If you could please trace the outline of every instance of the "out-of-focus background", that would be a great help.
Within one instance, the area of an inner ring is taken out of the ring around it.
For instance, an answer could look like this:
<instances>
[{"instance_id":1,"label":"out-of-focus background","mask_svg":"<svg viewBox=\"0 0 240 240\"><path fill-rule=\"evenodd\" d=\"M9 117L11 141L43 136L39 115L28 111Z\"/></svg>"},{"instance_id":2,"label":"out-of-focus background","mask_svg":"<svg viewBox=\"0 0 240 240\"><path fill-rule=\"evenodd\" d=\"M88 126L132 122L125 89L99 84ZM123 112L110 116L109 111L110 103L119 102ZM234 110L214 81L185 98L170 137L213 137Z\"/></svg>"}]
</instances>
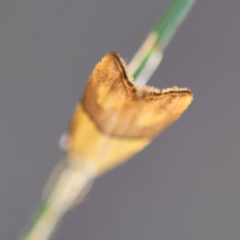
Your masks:
<instances>
[{"instance_id":1,"label":"out-of-focus background","mask_svg":"<svg viewBox=\"0 0 240 240\"><path fill-rule=\"evenodd\" d=\"M163 62L148 84L161 88L176 86L191 88L195 95L194 102L179 120L155 139L149 147L134 157L127 163L108 173L96 181L91 192L81 205L68 213L55 237L60 240L96 239L101 240L111 239L118 240L126 239L179 240L192 239L196 240L209 239L214 240L239 239L240 235L240 107L240 2L236 0L216 0L214 1L198 1L166 51ZM38 203L42 189L52 169L64 155L58 148L58 140L67 127L76 103L81 97L87 80L93 68L103 55L112 50L119 52L126 61L130 60L160 16L171 2L167 0L129 1L103 0L79 1L69 0L15 1L1 0L0 5L0 239L7 240L14 239L27 221L31 212Z\"/></svg>"}]
</instances>

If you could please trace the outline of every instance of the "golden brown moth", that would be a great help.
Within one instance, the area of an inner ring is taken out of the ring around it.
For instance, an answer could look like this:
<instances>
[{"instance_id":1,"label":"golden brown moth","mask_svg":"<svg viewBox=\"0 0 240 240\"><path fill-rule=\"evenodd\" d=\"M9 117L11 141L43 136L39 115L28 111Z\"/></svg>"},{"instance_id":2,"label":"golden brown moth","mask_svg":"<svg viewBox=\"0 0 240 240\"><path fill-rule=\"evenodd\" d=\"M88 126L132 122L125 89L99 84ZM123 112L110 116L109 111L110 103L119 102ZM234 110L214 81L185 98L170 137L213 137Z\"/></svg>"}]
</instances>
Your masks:
<instances>
[{"instance_id":1,"label":"golden brown moth","mask_svg":"<svg viewBox=\"0 0 240 240\"><path fill-rule=\"evenodd\" d=\"M117 53L111 52L103 57L94 69L88 81L82 100L76 107L71 124L69 129L68 136L70 143L67 154L70 161L78 161L78 159L88 162L96 166L98 175L123 162L128 158L142 149L158 134L164 129L178 119L187 108L193 99L193 94L188 88L168 88L161 91L155 88L146 86L140 87L135 85L128 73L124 61L119 57Z\"/></svg>"}]
</instances>

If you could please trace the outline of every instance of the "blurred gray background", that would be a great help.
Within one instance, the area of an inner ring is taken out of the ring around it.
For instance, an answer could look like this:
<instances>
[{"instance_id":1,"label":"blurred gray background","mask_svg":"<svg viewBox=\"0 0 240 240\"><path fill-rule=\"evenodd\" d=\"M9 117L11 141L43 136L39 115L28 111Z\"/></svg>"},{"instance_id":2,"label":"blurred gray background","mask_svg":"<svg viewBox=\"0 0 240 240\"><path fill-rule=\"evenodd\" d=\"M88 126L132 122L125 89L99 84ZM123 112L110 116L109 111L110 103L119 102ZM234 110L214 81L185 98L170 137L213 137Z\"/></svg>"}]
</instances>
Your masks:
<instances>
[{"instance_id":1,"label":"blurred gray background","mask_svg":"<svg viewBox=\"0 0 240 240\"><path fill-rule=\"evenodd\" d=\"M223 0L203 1L199 0L167 49L162 64L153 76L149 84L159 88L177 86L191 88L195 95L194 101L182 118L156 138L149 147L126 163L97 180L84 203L71 211L65 218L56 236L58 240L77 240L81 239L98 240L148 239L181 240L238 240L240 236L240 106L240 0ZM58 140L67 127L76 103L80 98L87 80L93 68L103 55L112 50L119 52L123 58L129 61L159 17L171 2L167 0L130 1L102 0L81 1L67 0L20 0L16 1L0 0L0 240L13 240L28 220L31 212L37 204L44 185L52 169L63 156L58 147Z\"/></svg>"}]
</instances>

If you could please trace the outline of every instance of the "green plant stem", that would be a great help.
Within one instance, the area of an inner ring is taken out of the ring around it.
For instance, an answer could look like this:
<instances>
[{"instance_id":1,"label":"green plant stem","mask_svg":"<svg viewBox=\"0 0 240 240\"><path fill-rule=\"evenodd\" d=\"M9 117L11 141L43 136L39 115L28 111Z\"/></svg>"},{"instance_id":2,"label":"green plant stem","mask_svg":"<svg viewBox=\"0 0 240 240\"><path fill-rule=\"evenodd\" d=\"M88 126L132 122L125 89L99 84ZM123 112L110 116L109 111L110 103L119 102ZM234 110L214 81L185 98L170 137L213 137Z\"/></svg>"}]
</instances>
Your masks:
<instances>
[{"instance_id":1,"label":"green plant stem","mask_svg":"<svg viewBox=\"0 0 240 240\"><path fill-rule=\"evenodd\" d=\"M133 77L135 82L140 85L145 85L148 81L161 62L163 55L165 49L171 40L179 26L183 21L186 17L191 8L196 0L174 0L168 9L147 37L142 45L129 64L129 72Z\"/></svg>"},{"instance_id":2,"label":"green plant stem","mask_svg":"<svg viewBox=\"0 0 240 240\"><path fill-rule=\"evenodd\" d=\"M65 166L55 179L50 192L46 199L42 201L36 212L35 216L31 219L31 223L25 233L20 239L23 240L48 240L50 239L58 224L67 211L69 211L82 193L83 196L87 186L95 179L94 170L91 166L76 166L69 164ZM139 50L133 58L129 65L129 72L135 78L136 83L144 85L149 79L160 63L163 55L163 51L169 43L175 32L180 24L184 19L195 1L193 0L174 0L169 8L149 35Z\"/></svg>"},{"instance_id":3,"label":"green plant stem","mask_svg":"<svg viewBox=\"0 0 240 240\"><path fill-rule=\"evenodd\" d=\"M72 208L74 204L79 203L86 193L93 180L95 177L95 169L91 165L87 165L77 166L70 164L66 164L63 168L54 179L49 179L55 182L50 181L52 186L48 195L45 200L43 200L33 217L30 225L24 235L19 239L30 240L48 240L52 235L56 229L60 221L67 211Z\"/></svg>"}]
</instances>

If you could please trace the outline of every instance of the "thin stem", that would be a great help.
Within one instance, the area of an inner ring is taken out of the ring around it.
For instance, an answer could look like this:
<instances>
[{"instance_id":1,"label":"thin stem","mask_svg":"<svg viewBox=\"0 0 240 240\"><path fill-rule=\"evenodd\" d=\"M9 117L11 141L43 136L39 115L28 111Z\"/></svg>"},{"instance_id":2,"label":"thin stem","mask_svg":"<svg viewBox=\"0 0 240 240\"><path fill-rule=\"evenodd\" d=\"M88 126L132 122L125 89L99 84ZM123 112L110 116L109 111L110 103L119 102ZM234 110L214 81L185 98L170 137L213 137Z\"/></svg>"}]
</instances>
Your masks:
<instances>
[{"instance_id":1,"label":"thin stem","mask_svg":"<svg viewBox=\"0 0 240 240\"><path fill-rule=\"evenodd\" d=\"M56 180L53 184L53 188L51 189L50 193L44 201L40 205L36 212L31 224L25 234L20 239L27 240L46 240L50 239L53 233L56 229L60 221L67 211L72 208L73 205L84 197L85 190L89 187L89 185L95 177L95 169L91 165L75 166L70 164L66 164L62 170L56 178Z\"/></svg>"},{"instance_id":2,"label":"thin stem","mask_svg":"<svg viewBox=\"0 0 240 240\"><path fill-rule=\"evenodd\" d=\"M164 50L167 46L171 40L179 26L183 21L186 17L191 8L196 0L174 0L166 12L158 22L154 28L150 33L142 45L129 64L128 68L130 73L138 84L141 85L145 85L159 65L162 59Z\"/></svg>"}]
</instances>

